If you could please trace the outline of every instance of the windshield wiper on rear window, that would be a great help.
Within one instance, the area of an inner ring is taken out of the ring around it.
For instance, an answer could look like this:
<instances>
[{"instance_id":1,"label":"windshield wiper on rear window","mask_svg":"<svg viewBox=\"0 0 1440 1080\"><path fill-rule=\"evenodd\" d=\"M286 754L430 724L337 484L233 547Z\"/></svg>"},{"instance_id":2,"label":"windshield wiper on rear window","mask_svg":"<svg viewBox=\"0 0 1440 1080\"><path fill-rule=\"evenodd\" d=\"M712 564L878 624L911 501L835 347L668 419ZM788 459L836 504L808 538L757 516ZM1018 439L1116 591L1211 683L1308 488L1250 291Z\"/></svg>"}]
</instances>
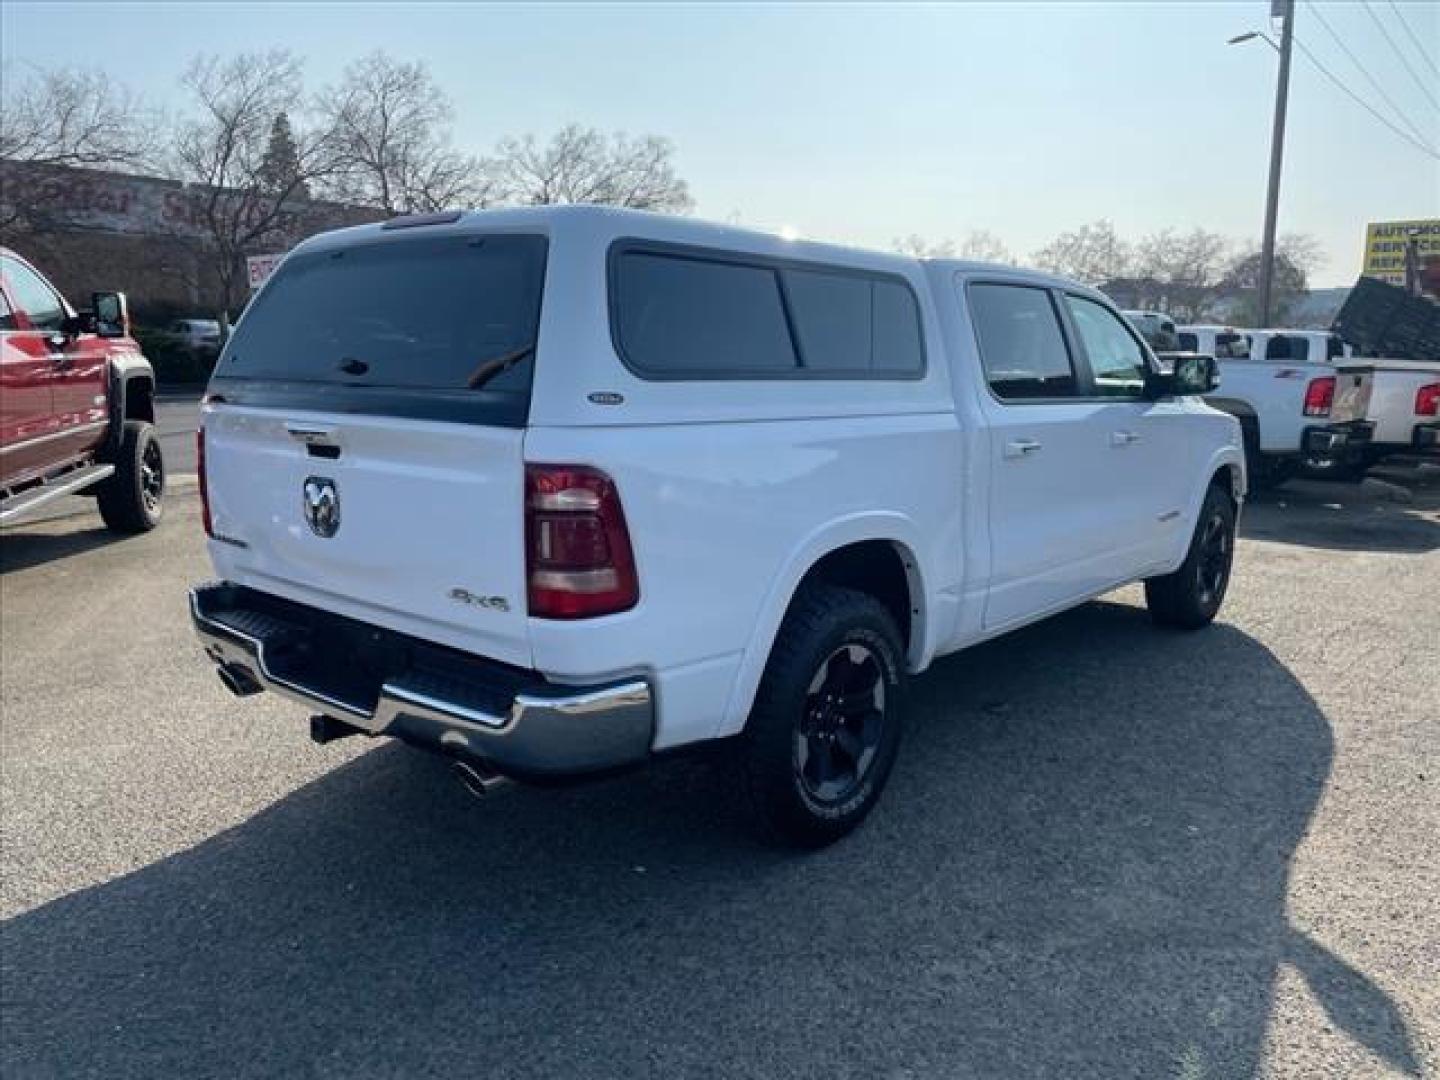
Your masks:
<instances>
[{"instance_id":1,"label":"windshield wiper on rear window","mask_svg":"<svg viewBox=\"0 0 1440 1080\"><path fill-rule=\"evenodd\" d=\"M496 377L516 364L534 351L535 343L531 342L501 356L483 361L468 377L466 384L469 389L479 389Z\"/></svg>"}]
</instances>

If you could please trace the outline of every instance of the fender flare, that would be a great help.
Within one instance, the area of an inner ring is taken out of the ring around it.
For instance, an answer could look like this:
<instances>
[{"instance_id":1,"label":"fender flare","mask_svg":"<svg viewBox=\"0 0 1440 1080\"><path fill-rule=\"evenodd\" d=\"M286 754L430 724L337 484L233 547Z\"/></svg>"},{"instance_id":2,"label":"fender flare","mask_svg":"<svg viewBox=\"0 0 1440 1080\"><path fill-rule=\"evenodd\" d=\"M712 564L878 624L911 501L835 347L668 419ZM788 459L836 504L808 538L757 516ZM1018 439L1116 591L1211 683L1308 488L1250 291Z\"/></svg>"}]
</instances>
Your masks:
<instances>
[{"instance_id":1,"label":"fender flare","mask_svg":"<svg viewBox=\"0 0 1440 1080\"><path fill-rule=\"evenodd\" d=\"M1176 547L1165 564L1167 572L1172 572L1183 563L1195 532L1206 493L1214 476L1222 469L1228 468L1231 472L1233 485L1237 498L1237 511L1244 501L1247 489L1247 476L1245 456L1241 448L1233 444L1220 447L1211 453L1197 483L1187 500L1185 514L1186 527L1176 540Z\"/></svg>"},{"instance_id":2,"label":"fender flare","mask_svg":"<svg viewBox=\"0 0 1440 1080\"><path fill-rule=\"evenodd\" d=\"M1234 416L1240 424L1244 446L1247 452L1253 455L1259 455L1261 446L1260 441L1259 416L1251 404L1240 399L1218 396L1205 398L1205 403L1218 410Z\"/></svg>"},{"instance_id":3,"label":"fender flare","mask_svg":"<svg viewBox=\"0 0 1440 1080\"><path fill-rule=\"evenodd\" d=\"M153 367L143 355L137 352L115 355L110 358L108 380L109 406L109 430L104 446L105 456L112 458L119 451L123 438L124 421L128 418L128 396L133 385L142 380L148 381L151 395L149 415L143 418L155 423L154 406L155 377Z\"/></svg>"},{"instance_id":4,"label":"fender flare","mask_svg":"<svg viewBox=\"0 0 1440 1080\"><path fill-rule=\"evenodd\" d=\"M1243 505L1247 492L1247 475L1244 454L1239 448L1232 445L1221 447L1212 453L1203 471L1202 483L1198 485L1191 499L1189 520L1193 529L1198 520L1201 507L1207 490L1214 476L1222 469L1227 468L1231 471L1233 484L1238 504Z\"/></svg>"},{"instance_id":5,"label":"fender flare","mask_svg":"<svg viewBox=\"0 0 1440 1080\"><path fill-rule=\"evenodd\" d=\"M719 729L714 734L718 738L737 734L743 729L782 621L803 578L823 557L850 544L879 540L894 544L906 568L913 611L907 663L911 670L921 670L933 651L933 629L927 624L934 611L926 599L925 582L931 578L919 553L924 550L923 537L913 521L901 513L889 511L863 511L830 521L812 531L793 549L788 560L773 577L756 618L755 627L742 654Z\"/></svg>"}]
</instances>

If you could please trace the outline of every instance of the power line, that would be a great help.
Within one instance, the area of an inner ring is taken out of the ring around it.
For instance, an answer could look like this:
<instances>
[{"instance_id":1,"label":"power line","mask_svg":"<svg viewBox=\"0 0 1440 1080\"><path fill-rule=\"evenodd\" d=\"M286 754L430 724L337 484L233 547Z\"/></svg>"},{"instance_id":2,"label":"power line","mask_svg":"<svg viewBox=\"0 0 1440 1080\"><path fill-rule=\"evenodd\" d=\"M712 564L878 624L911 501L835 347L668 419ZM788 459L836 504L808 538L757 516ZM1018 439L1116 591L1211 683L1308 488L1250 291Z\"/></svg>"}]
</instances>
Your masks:
<instances>
[{"instance_id":1,"label":"power line","mask_svg":"<svg viewBox=\"0 0 1440 1080\"><path fill-rule=\"evenodd\" d=\"M1436 108L1440 110L1440 102L1426 84L1415 71L1409 60L1396 44L1394 40L1371 6L1369 0L1362 0L1362 5L1375 23L1387 42L1400 60L1407 71Z\"/></svg>"},{"instance_id":2,"label":"power line","mask_svg":"<svg viewBox=\"0 0 1440 1080\"><path fill-rule=\"evenodd\" d=\"M1398 21L1409 37L1416 50L1435 73L1440 77L1440 66L1430 57L1394 0L1387 0Z\"/></svg>"},{"instance_id":3,"label":"power line","mask_svg":"<svg viewBox=\"0 0 1440 1080\"><path fill-rule=\"evenodd\" d=\"M1292 39L1312 64L1338 88L1394 133L1413 146L1429 156L1440 161L1440 152L1417 140L1401 128L1397 126L1356 94L1318 60L1297 35Z\"/></svg>"},{"instance_id":4,"label":"power line","mask_svg":"<svg viewBox=\"0 0 1440 1080\"><path fill-rule=\"evenodd\" d=\"M1313 0L1306 0L1307 5L1320 24L1395 114L1405 125L1417 139L1424 140L1427 136L1406 114L1390 96L1375 77L1331 26Z\"/></svg>"}]
</instances>

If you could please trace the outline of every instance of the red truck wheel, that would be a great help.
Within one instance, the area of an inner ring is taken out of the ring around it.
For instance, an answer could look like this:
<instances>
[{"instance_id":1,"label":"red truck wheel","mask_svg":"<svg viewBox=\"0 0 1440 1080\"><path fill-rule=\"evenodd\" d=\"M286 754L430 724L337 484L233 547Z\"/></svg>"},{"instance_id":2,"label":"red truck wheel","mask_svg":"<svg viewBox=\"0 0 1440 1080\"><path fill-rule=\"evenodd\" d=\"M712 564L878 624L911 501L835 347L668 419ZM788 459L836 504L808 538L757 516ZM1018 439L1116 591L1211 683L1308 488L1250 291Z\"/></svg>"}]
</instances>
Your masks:
<instances>
[{"instance_id":1,"label":"red truck wheel","mask_svg":"<svg viewBox=\"0 0 1440 1080\"><path fill-rule=\"evenodd\" d=\"M133 534L149 531L159 522L163 514L163 500L165 476L163 458L151 424L137 420L125 421L121 445L115 459L116 473L101 485L97 493L98 509L107 526L116 533Z\"/></svg>"}]
</instances>

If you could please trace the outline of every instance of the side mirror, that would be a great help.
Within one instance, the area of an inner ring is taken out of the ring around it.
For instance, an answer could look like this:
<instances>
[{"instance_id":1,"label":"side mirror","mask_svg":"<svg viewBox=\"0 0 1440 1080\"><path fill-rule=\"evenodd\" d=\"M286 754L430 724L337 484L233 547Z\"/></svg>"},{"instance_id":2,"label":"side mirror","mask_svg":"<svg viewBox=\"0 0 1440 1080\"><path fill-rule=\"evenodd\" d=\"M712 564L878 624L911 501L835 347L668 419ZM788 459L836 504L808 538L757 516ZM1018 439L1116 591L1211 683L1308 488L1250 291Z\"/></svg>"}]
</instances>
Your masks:
<instances>
[{"instance_id":1,"label":"side mirror","mask_svg":"<svg viewBox=\"0 0 1440 1080\"><path fill-rule=\"evenodd\" d=\"M1151 373L1146 382L1146 397L1152 400L1175 396L1202 395L1214 391L1220 384L1218 368L1214 357L1209 355L1186 352L1182 353L1166 353L1161 359L1162 367L1168 366L1168 370Z\"/></svg>"},{"instance_id":2,"label":"side mirror","mask_svg":"<svg viewBox=\"0 0 1440 1080\"><path fill-rule=\"evenodd\" d=\"M80 311L76 315L66 318L61 324L61 332L73 338L85 334L96 334L96 321L93 311Z\"/></svg>"},{"instance_id":3,"label":"side mirror","mask_svg":"<svg viewBox=\"0 0 1440 1080\"><path fill-rule=\"evenodd\" d=\"M122 292L97 292L92 294L92 309L94 313L95 331L101 338L121 338L129 335L130 327L126 297Z\"/></svg>"}]
</instances>

